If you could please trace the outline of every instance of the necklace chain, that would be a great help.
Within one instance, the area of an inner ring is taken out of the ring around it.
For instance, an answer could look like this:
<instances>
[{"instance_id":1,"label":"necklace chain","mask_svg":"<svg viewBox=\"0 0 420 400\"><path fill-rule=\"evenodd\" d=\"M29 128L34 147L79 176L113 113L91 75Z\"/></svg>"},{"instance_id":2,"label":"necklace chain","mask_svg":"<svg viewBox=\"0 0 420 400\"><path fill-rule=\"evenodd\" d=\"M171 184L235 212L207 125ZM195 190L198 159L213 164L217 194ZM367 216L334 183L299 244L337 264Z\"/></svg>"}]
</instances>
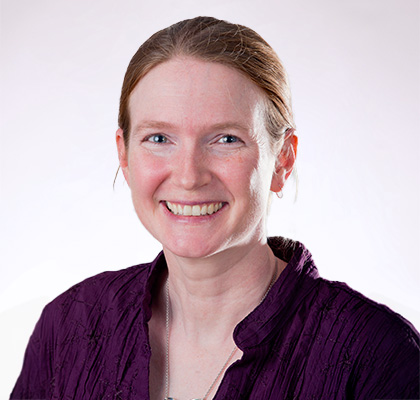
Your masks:
<instances>
[{"instance_id":1,"label":"necklace chain","mask_svg":"<svg viewBox=\"0 0 420 400\"><path fill-rule=\"evenodd\" d=\"M164 400L177 400L169 396L169 348L170 326L170 309L169 286L169 275L166 282L165 288L166 296L166 316L165 320L166 328L166 352L165 356L166 360L165 371L165 396ZM218 373L216 377L211 384L209 388L203 398L195 398L190 400L207 400L207 396L208 396L226 368L230 362L232 358L238 349L235 343L235 345L229 356L223 366ZM275 266L275 271L273 276L268 287L257 306L259 306L264 300L275 283L278 271L278 265L276 257Z\"/></svg>"}]
</instances>

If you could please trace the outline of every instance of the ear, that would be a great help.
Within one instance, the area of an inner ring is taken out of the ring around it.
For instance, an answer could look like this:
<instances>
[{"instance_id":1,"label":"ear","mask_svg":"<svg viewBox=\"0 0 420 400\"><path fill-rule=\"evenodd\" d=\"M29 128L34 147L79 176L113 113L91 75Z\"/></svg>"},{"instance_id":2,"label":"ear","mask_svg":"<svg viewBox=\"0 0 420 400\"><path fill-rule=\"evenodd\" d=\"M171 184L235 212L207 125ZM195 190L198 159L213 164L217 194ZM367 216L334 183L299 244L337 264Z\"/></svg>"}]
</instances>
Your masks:
<instances>
[{"instance_id":1,"label":"ear","mask_svg":"<svg viewBox=\"0 0 420 400\"><path fill-rule=\"evenodd\" d=\"M124 140L123 130L120 127L116 132L116 141L118 153L119 163L124 176L127 183L130 186L128 170L128 156L127 151Z\"/></svg>"},{"instance_id":2,"label":"ear","mask_svg":"<svg viewBox=\"0 0 420 400\"><path fill-rule=\"evenodd\" d=\"M281 191L287 179L290 175L292 173L296 158L297 151L298 139L294 133L295 129L289 129L286 133L283 145L280 152L277 157L275 171L272 180L270 190L277 193Z\"/></svg>"}]
</instances>

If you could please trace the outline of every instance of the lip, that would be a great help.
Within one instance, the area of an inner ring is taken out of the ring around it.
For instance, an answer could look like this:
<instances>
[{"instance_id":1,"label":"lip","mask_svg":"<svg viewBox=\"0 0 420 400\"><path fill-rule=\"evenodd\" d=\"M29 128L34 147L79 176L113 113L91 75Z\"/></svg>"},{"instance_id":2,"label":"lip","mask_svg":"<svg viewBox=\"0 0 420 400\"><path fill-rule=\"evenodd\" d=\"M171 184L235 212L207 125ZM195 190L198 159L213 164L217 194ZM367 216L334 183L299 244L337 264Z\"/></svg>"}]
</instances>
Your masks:
<instances>
[{"instance_id":1,"label":"lip","mask_svg":"<svg viewBox=\"0 0 420 400\"><path fill-rule=\"evenodd\" d=\"M163 203L170 202L175 204L179 204L183 206L186 205L200 205L216 203L221 203L225 204L226 202L219 200L207 200L203 201L201 200L197 201L185 200L164 200L160 201Z\"/></svg>"}]
</instances>

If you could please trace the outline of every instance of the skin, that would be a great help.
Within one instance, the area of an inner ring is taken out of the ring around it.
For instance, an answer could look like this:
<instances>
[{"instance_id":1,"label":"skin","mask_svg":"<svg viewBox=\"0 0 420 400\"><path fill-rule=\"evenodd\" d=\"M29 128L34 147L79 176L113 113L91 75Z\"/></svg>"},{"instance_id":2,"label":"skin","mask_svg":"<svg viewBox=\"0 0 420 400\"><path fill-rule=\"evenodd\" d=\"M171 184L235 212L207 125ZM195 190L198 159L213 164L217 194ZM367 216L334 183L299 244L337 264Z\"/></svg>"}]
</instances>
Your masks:
<instances>
[{"instance_id":1,"label":"skin","mask_svg":"<svg viewBox=\"0 0 420 400\"><path fill-rule=\"evenodd\" d=\"M132 193L133 202L137 215L145 227L162 245L168 266L171 307L170 368L170 395L180 399L204 396L234 346L232 335L234 327L257 306L272 279L277 277L285 266L284 262L275 258L266 242L266 222L270 190L279 192L293 167L297 139L292 135L286 138L280 155L273 154L263 120L264 96L260 89L238 71L220 64L206 62L192 58L175 58L152 69L137 85L131 95L129 105L131 128L129 146L125 149L122 131L118 130L116 136L120 165ZM154 298L152 319L149 324L152 354L150 382L151 398L164 398L165 306L164 286L166 275L160 283ZM167 207L167 201L181 205L223 204L223 208L211 215L192 216L174 215ZM238 349L232 361L242 356ZM210 397L216 392L217 384Z\"/></svg>"}]
</instances>

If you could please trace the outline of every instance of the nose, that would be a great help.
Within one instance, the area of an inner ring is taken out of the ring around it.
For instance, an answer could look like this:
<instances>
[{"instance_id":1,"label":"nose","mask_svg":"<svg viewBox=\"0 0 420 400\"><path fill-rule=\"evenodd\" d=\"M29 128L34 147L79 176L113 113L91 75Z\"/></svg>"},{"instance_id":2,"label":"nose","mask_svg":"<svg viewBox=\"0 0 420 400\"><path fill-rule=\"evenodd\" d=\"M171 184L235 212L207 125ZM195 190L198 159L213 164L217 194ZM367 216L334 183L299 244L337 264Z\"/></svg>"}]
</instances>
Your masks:
<instances>
[{"instance_id":1,"label":"nose","mask_svg":"<svg viewBox=\"0 0 420 400\"><path fill-rule=\"evenodd\" d=\"M176 168L174 168L174 179L178 187L190 191L196 190L210 183L211 179L211 172L208 158L204 150L197 144L195 144L190 146L179 149L175 162L176 164Z\"/></svg>"}]
</instances>

